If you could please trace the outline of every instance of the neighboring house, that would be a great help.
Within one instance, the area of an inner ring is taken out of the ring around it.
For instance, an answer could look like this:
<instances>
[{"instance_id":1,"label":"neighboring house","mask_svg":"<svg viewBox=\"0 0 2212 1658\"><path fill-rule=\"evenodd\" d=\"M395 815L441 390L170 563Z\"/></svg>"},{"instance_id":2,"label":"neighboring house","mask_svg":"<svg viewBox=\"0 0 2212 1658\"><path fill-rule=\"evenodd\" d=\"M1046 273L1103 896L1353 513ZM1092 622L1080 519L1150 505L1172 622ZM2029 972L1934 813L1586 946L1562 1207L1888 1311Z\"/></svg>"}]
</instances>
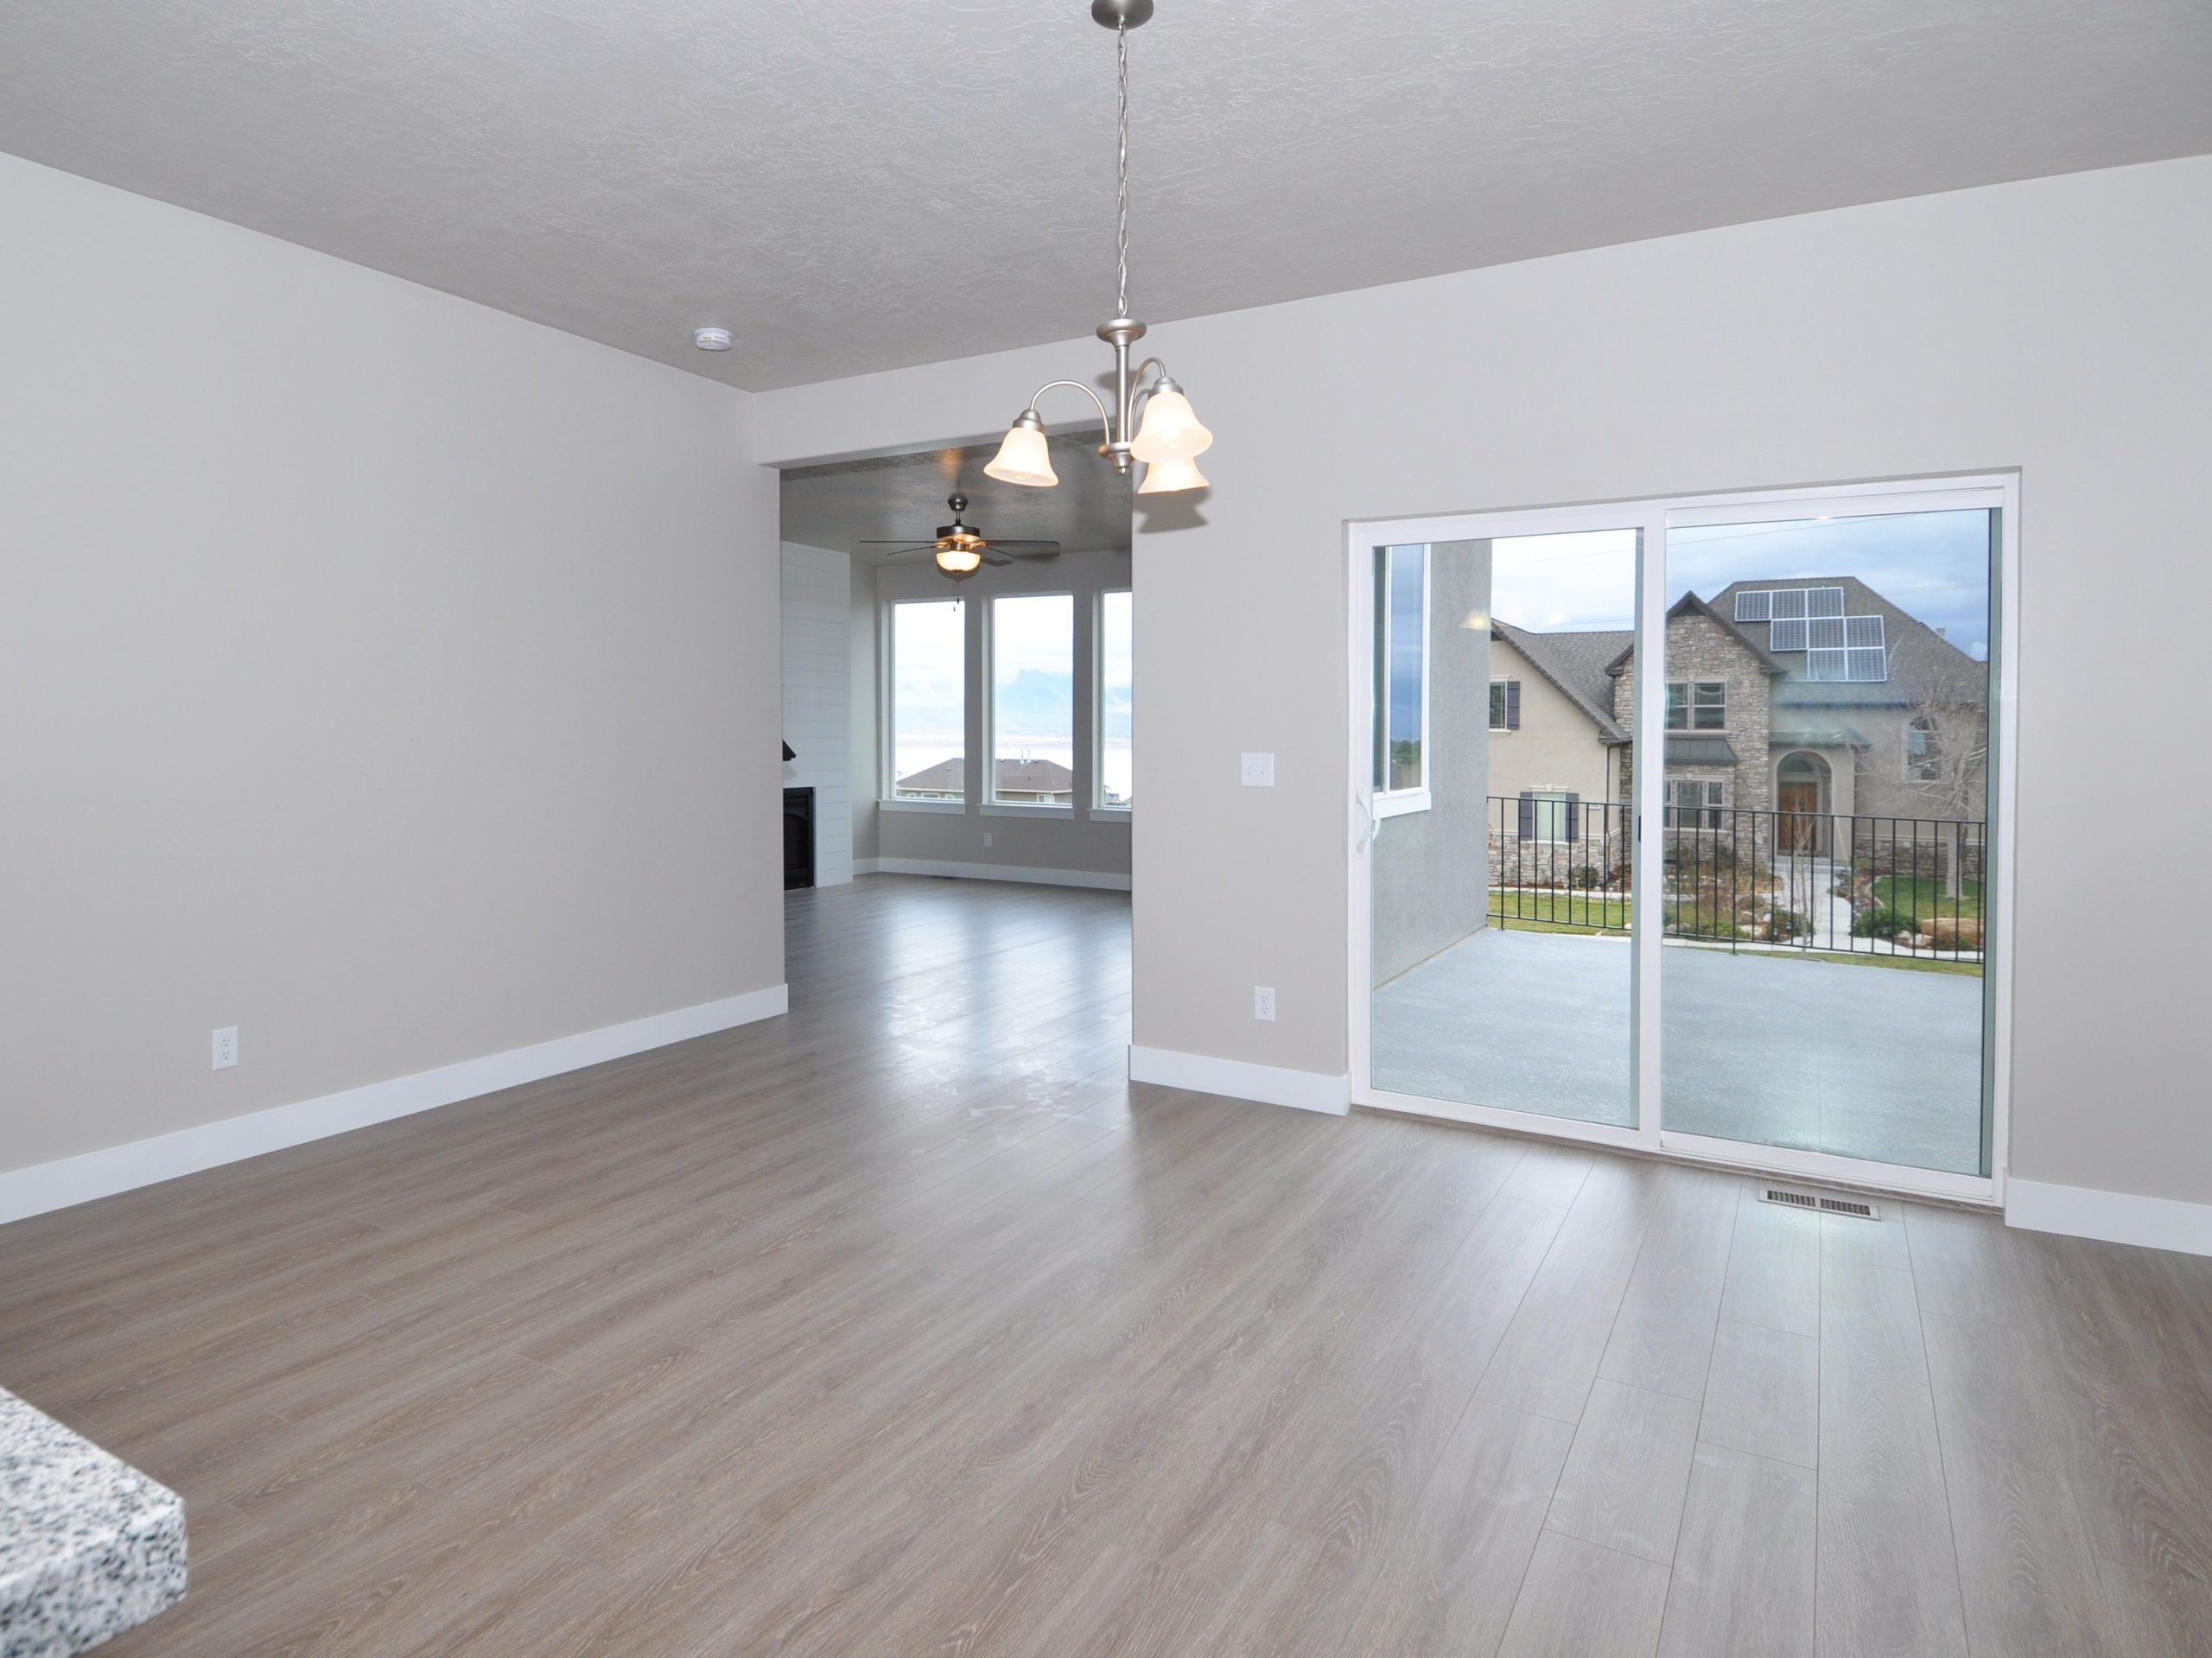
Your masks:
<instances>
[{"instance_id":1,"label":"neighboring house","mask_svg":"<svg viewBox=\"0 0 2212 1658\"><path fill-rule=\"evenodd\" d=\"M1732 584L1708 601L1692 593L1674 605L1668 616L1667 816L1669 828L1722 828L1731 810L1920 820L1980 821L1986 815L1987 667L1863 583L1847 577ZM1575 838L1591 802L1630 800L1636 665L1632 636L1621 631L1536 633L1497 620L1492 625L1491 785L1504 832L1538 839ZM1824 839L1819 826L1805 823L1790 832Z\"/></svg>"},{"instance_id":2,"label":"neighboring house","mask_svg":"<svg viewBox=\"0 0 2212 1658\"><path fill-rule=\"evenodd\" d=\"M1071 769L1053 760L1002 757L996 761L995 799L1004 803L1067 804L1073 800L1074 779ZM897 780L896 790L900 797L957 800L964 797L964 759L955 757Z\"/></svg>"}]
</instances>

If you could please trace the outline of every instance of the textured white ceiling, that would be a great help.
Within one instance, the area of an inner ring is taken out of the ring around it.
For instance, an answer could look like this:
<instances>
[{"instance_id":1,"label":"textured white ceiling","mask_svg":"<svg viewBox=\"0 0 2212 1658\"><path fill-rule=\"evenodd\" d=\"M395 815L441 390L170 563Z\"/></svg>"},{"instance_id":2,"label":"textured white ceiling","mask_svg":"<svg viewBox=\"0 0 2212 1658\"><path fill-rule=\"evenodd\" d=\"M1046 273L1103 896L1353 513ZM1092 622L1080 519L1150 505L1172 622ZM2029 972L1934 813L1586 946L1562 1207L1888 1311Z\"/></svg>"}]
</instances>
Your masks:
<instances>
[{"instance_id":1,"label":"textured white ceiling","mask_svg":"<svg viewBox=\"0 0 2212 1658\"><path fill-rule=\"evenodd\" d=\"M982 469L996 452L996 443L787 469L780 486L783 539L852 554L869 562L879 562L891 549L862 547L862 542L891 537L925 540L950 518L945 498L957 491L970 499L964 521L988 537L1058 540L1067 551L1128 549L1131 537L1131 486L1096 454L1097 435L1094 433L1054 435L1049 440L1060 486L1046 490L1007 485L984 476ZM1147 502L1175 499L1154 495Z\"/></svg>"},{"instance_id":2,"label":"textured white ceiling","mask_svg":"<svg viewBox=\"0 0 2212 1658\"><path fill-rule=\"evenodd\" d=\"M9 0L0 6L0 149L199 210L756 390L1084 334L1111 308L1112 41L1077 0ZM2212 4L2188 0L1161 0L1157 20L1134 35L1134 308L1154 321L1717 225L1983 183L2212 150ZM693 327L729 326L738 348L715 359L690 346Z\"/></svg>"}]
</instances>

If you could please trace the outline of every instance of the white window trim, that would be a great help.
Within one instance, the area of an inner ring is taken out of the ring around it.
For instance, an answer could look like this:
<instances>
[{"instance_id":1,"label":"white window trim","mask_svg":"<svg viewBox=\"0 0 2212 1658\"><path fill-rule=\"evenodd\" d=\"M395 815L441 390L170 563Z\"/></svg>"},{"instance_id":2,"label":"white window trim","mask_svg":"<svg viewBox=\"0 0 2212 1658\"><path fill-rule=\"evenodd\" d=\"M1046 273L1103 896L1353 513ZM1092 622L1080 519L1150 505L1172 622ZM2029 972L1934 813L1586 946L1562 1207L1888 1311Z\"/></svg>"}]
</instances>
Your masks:
<instances>
[{"instance_id":1,"label":"white window trim","mask_svg":"<svg viewBox=\"0 0 2212 1658\"><path fill-rule=\"evenodd\" d=\"M1510 734L1515 728L1509 725L1492 723L1486 727L1490 733L1495 734ZM1510 676L1491 677L1490 685L1493 688L1510 686L1513 683ZM1492 711L1496 711L1496 703L1493 698Z\"/></svg>"},{"instance_id":2,"label":"white window trim","mask_svg":"<svg viewBox=\"0 0 2212 1658\"><path fill-rule=\"evenodd\" d=\"M982 816L1014 818L1072 819L1075 815L1074 804L1036 803L991 800L982 804L980 809Z\"/></svg>"},{"instance_id":3,"label":"white window trim","mask_svg":"<svg viewBox=\"0 0 2212 1658\"><path fill-rule=\"evenodd\" d=\"M879 641L878 732L880 793L878 807L896 810L964 815L968 805L964 788L962 798L952 800L906 797L896 794L896 612L900 605L936 603L964 607L967 601L958 595L949 598L886 598L878 606ZM966 626L963 610L962 666L963 748L967 720L966 691L968 678Z\"/></svg>"},{"instance_id":4,"label":"white window trim","mask_svg":"<svg viewBox=\"0 0 2212 1658\"><path fill-rule=\"evenodd\" d=\"M1421 739L1419 785L1403 789L1376 788L1373 792L1374 816L1379 819L1431 810L1431 722L1433 545L1427 541L1383 543L1388 546L1418 544L1421 551L1421 583L1420 670ZM1382 645L1385 699L1382 731L1382 767L1385 778L1389 775L1391 736L1388 712L1388 693L1394 635L1392 608L1389 601L1389 562L1386 552L1382 561L1383 573L1382 591L1379 596L1382 606L1383 635Z\"/></svg>"},{"instance_id":5,"label":"white window trim","mask_svg":"<svg viewBox=\"0 0 2212 1658\"><path fill-rule=\"evenodd\" d=\"M983 815L1040 817L1074 816L1072 784L1070 801L1065 804L1033 804L1001 799L997 794L995 678L995 622L997 606L1001 601L1064 597L1070 602L1069 647L1071 681L1077 659L1078 596L1072 589L1017 590L988 594L982 609L982 661L980 678L983 708L982 735L985 755L981 800ZM1070 733L1071 772L1077 755L1076 721L1071 708Z\"/></svg>"},{"instance_id":6,"label":"white window trim","mask_svg":"<svg viewBox=\"0 0 2212 1658\"><path fill-rule=\"evenodd\" d=\"M1115 594L1130 594L1132 645L1135 627L1133 585L1101 588L1095 593L1092 608L1091 797L1085 808L1086 816L1094 821L1126 822L1133 816L1133 805L1112 805L1104 801L1103 757L1105 752L1104 709L1105 671L1103 663L1104 610L1107 599ZM1134 697L1134 661L1132 657L1132 701ZM1134 735L1132 732L1132 757L1134 753Z\"/></svg>"},{"instance_id":7,"label":"white window trim","mask_svg":"<svg viewBox=\"0 0 2212 1658\"><path fill-rule=\"evenodd\" d=\"M1429 788L1422 788L1376 793L1374 798L1374 815L1378 820L1412 813L1427 811L1432 809L1432 796Z\"/></svg>"}]
</instances>

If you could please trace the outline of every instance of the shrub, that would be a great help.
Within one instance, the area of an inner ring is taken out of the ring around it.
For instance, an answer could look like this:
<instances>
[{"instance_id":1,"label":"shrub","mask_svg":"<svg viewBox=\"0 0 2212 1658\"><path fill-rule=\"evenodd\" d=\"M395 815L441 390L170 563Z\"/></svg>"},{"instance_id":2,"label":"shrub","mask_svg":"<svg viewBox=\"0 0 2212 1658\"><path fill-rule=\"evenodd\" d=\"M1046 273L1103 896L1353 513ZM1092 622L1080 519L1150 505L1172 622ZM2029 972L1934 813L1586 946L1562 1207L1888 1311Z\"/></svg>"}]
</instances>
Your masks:
<instances>
[{"instance_id":1,"label":"shrub","mask_svg":"<svg viewBox=\"0 0 2212 1658\"><path fill-rule=\"evenodd\" d=\"M1806 918L1801 912L1776 906L1769 912L1765 918L1765 935L1769 939L1778 942L1791 940L1803 936L1808 930Z\"/></svg>"},{"instance_id":2,"label":"shrub","mask_svg":"<svg viewBox=\"0 0 2212 1658\"><path fill-rule=\"evenodd\" d=\"M1666 912L1666 932L1677 936L1708 939L1732 939L1744 936L1738 918L1726 903L1695 904L1686 895L1668 905Z\"/></svg>"},{"instance_id":3,"label":"shrub","mask_svg":"<svg viewBox=\"0 0 2212 1658\"><path fill-rule=\"evenodd\" d=\"M1927 926L1936 947L1959 950L1980 950L1983 944L1983 921L1975 918L1940 918L1929 920Z\"/></svg>"},{"instance_id":4,"label":"shrub","mask_svg":"<svg viewBox=\"0 0 2212 1658\"><path fill-rule=\"evenodd\" d=\"M1591 865L1584 864L1574 867L1570 878L1573 887L1586 891L1604 886L1604 878L1599 871Z\"/></svg>"},{"instance_id":5,"label":"shrub","mask_svg":"<svg viewBox=\"0 0 2212 1658\"><path fill-rule=\"evenodd\" d=\"M1910 918L1878 904L1859 910L1853 918L1852 931L1854 937L1895 940L1913 934L1913 926Z\"/></svg>"}]
</instances>

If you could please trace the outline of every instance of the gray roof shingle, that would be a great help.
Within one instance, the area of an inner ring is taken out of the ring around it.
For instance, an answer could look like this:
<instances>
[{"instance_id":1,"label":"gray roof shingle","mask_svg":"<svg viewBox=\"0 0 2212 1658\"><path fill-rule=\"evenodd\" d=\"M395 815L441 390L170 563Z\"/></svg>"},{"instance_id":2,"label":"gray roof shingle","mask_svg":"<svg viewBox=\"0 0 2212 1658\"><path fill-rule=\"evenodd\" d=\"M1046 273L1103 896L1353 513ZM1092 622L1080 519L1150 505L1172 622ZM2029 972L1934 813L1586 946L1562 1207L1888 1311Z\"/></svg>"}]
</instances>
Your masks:
<instances>
[{"instance_id":1,"label":"gray roof shingle","mask_svg":"<svg viewBox=\"0 0 2212 1658\"><path fill-rule=\"evenodd\" d=\"M1609 665L1633 644L1634 633L1628 630L1556 632L1535 632L1493 619L1492 633L1504 639L1597 724L1603 740L1625 743L1630 734L1611 717L1614 680L1607 670Z\"/></svg>"}]
</instances>

